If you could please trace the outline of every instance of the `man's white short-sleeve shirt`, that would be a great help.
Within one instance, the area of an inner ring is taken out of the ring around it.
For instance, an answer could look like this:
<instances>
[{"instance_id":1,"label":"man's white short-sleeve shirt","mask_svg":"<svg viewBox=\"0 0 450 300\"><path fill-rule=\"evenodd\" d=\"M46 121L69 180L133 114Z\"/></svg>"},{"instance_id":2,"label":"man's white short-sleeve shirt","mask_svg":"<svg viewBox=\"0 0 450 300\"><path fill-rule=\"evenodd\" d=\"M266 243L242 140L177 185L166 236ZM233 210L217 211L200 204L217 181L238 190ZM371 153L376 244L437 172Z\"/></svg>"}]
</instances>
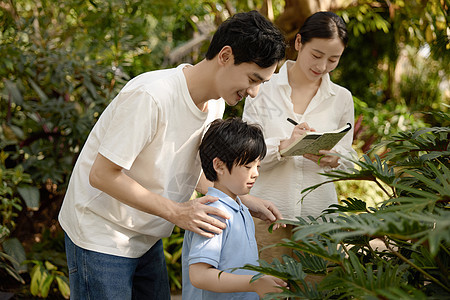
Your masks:
<instances>
[{"instance_id":1,"label":"man's white short-sleeve shirt","mask_svg":"<svg viewBox=\"0 0 450 300\"><path fill-rule=\"evenodd\" d=\"M206 126L215 119L222 118L225 107L224 100L209 100L207 112L199 110L190 96L182 69L187 65L181 65L177 68L143 73L129 82L106 108L91 132L75 165L59 217L60 224L73 242L80 247L98 252L127 257L140 257L159 239L170 235L174 225L159 217L138 210L124 204L89 184L89 172L98 153L123 168L123 172L151 191L177 202L188 201L200 177L201 166L198 154L198 148Z\"/></svg>"}]
</instances>

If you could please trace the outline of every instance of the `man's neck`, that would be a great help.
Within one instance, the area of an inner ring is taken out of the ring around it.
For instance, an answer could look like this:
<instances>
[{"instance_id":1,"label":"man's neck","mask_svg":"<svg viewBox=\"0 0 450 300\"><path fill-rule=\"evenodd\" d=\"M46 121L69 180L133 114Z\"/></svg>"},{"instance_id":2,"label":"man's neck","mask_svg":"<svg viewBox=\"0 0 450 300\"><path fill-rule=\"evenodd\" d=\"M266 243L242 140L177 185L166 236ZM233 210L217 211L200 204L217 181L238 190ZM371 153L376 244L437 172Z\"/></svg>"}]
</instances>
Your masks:
<instances>
[{"instance_id":1,"label":"man's neck","mask_svg":"<svg viewBox=\"0 0 450 300\"><path fill-rule=\"evenodd\" d=\"M183 70L186 80L189 92L191 97L198 108L203 111L207 109L207 101L213 99L219 99L220 97L217 91L217 88L215 82L216 66L214 60L209 60L204 59L204 60L193 66L184 68Z\"/></svg>"}]
</instances>

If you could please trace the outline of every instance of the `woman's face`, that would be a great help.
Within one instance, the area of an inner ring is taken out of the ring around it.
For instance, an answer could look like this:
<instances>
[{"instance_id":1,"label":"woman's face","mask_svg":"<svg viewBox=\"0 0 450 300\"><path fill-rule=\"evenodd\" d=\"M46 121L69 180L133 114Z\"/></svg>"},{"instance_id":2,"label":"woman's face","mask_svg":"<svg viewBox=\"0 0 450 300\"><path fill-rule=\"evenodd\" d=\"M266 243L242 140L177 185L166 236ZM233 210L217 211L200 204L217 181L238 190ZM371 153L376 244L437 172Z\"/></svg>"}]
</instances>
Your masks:
<instances>
[{"instance_id":1,"label":"woman's face","mask_svg":"<svg viewBox=\"0 0 450 300\"><path fill-rule=\"evenodd\" d=\"M312 81L318 80L325 74L330 72L336 68L338 64L345 47L341 40L338 38L326 39L318 38L314 38L304 44L301 43L301 38L299 34L296 35L295 48L298 52L297 61L296 59L298 65L307 78Z\"/></svg>"}]
</instances>

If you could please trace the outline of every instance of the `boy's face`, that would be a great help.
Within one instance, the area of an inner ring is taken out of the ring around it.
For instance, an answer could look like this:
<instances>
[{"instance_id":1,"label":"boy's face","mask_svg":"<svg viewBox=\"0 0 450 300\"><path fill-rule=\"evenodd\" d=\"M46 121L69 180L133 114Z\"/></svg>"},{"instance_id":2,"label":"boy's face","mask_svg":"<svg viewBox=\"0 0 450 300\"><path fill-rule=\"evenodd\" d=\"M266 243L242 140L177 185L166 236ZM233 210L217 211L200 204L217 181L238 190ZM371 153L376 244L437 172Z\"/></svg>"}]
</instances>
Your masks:
<instances>
[{"instance_id":1,"label":"boy's face","mask_svg":"<svg viewBox=\"0 0 450 300\"><path fill-rule=\"evenodd\" d=\"M214 183L214 187L215 187L234 199L235 199L237 195L245 195L249 193L259 175L260 160L258 159L250 163L243 165L234 165L230 173L224 164L223 169L220 175L218 172L218 180Z\"/></svg>"},{"instance_id":2,"label":"boy's face","mask_svg":"<svg viewBox=\"0 0 450 300\"><path fill-rule=\"evenodd\" d=\"M217 85L220 96L225 100L228 105L233 106L243 99L247 96L255 97L257 94L261 83L268 81L276 69L277 63L268 68L261 68L255 63L242 63L238 65L234 65L234 59L232 55L230 55L229 59L225 61L223 67L220 72L218 79Z\"/></svg>"}]
</instances>

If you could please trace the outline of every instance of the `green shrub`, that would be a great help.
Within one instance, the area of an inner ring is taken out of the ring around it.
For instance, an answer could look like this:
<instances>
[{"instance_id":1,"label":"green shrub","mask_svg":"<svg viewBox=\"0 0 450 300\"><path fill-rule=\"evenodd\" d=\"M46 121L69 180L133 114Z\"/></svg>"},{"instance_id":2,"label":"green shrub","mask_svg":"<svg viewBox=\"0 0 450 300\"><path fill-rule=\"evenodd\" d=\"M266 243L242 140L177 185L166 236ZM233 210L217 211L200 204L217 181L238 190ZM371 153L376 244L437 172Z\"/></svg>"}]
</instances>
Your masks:
<instances>
[{"instance_id":1,"label":"green shrub","mask_svg":"<svg viewBox=\"0 0 450 300\"><path fill-rule=\"evenodd\" d=\"M372 181L387 198L377 207L368 207L366 199L348 198L338 205L331 205L320 218L300 218L296 221L281 221L294 225L292 239L284 239L274 246L291 248L295 253L294 257L284 255L282 263L276 259L270 263L260 260L260 266L246 265L244 269L256 270L262 274L271 274L287 281L290 288L278 294L268 295L264 299L277 299L284 297L303 299L355 298L360 299L442 299L450 296L449 280L450 258L450 217L449 207L450 197L450 163L449 159L450 115L443 113L433 113L435 117L440 119L443 126L397 133L379 144L372 151L385 147L388 151L382 158L375 153L373 162L366 154L354 163L359 167L349 172L335 171L327 175L331 182L354 180ZM317 285L305 280L307 274L322 274L323 278ZM320 184L303 190L304 192L315 190Z\"/></svg>"},{"instance_id":2,"label":"green shrub","mask_svg":"<svg viewBox=\"0 0 450 300\"><path fill-rule=\"evenodd\" d=\"M181 290L182 286L182 276L181 278L182 270L181 259L182 251L182 247L184 236L184 229L175 226L175 227L170 237L163 238L164 252L165 257L167 266L171 289L172 292L176 292Z\"/></svg>"}]
</instances>

